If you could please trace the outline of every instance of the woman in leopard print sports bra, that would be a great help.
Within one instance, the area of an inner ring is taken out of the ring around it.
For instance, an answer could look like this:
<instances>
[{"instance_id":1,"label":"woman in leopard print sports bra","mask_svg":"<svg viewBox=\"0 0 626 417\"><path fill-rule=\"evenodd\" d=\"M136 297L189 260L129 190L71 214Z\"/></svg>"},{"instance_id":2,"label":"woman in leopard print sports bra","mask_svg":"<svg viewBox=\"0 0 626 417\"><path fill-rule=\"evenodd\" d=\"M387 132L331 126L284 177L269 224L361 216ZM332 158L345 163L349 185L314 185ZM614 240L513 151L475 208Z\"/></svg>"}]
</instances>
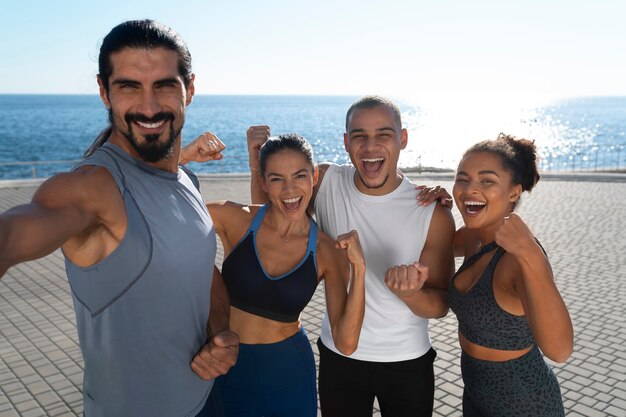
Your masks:
<instances>
[{"instance_id":1,"label":"woman in leopard print sports bra","mask_svg":"<svg viewBox=\"0 0 626 417\"><path fill-rule=\"evenodd\" d=\"M522 192L531 190L539 179L536 162L536 149L532 141L501 134L496 140L480 142L465 152L457 171L452 193L466 225L457 232L454 251L466 260L449 285L449 302L459 321L459 339L462 350L461 366L464 383L463 416L563 416L564 412L559 385L555 375L543 359L542 353L553 361L564 362L573 350L573 330L568 311L554 282L551 266L545 253L524 222L514 211Z\"/></svg>"}]
</instances>

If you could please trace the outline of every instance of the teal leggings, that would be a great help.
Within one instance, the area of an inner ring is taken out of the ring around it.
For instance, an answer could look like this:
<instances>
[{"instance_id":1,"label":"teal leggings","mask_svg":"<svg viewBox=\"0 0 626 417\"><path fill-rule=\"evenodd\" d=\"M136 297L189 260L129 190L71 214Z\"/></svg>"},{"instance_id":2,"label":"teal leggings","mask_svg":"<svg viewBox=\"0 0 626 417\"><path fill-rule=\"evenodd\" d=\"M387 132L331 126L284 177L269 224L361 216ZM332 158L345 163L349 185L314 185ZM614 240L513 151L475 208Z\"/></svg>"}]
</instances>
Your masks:
<instances>
[{"instance_id":1,"label":"teal leggings","mask_svg":"<svg viewBox=\"0 0 626 417\"><path fill-rule=\"evenodd\" d=\"M276 343L252 345L241 344L236 365L229 370L228 374L217 379L214 388L215 400L222 402L226 417L258 417L262 416L285 417L317 417L317 400L314 357L306 334L303 328L292 337Z\"/></svg>"}]
</instances>

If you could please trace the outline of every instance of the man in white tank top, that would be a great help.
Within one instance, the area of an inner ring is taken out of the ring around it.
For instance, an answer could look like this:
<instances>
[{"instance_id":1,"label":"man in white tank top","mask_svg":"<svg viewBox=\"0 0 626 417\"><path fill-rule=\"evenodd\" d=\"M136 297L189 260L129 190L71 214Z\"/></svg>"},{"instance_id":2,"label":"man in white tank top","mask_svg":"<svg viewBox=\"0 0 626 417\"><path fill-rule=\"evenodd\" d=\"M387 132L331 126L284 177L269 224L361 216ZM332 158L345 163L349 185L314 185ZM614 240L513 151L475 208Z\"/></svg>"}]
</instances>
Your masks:
<instances>
[{"instance_id":1,"label":"man in white tank top","mask_svg":"<svg viewBox=\"0 0 626 417\"><path fill-rule=\"evenodd\" d=\"M370 96L356 101L347 112L344 143L353 165L341 166L328 163L319 164L320 177L312 203L320 228L332 237L344 230L358 230L366 261L366 311L358 348L350 357L343 356L333 344L331 330L325 315L318 344L320 351L319 390L321 410L324 417L372 416L374 397L378 399L383 417L419 416L432 415L434 388L433 362L436 355L432 348L428 334L428 319L447 315L447 284L454 271L452 247L455 227L450 211L441 205L418 206L415 187L396 169L400 151L406 147L408 134L401 124L400 112L396 105L382 97ZM258 148L269 134L268 126L257 126L249 128L248 139L251 171L258 168ZM253 176L252 201L263 201L264 197Z\"/></svg>"}]
</instances>

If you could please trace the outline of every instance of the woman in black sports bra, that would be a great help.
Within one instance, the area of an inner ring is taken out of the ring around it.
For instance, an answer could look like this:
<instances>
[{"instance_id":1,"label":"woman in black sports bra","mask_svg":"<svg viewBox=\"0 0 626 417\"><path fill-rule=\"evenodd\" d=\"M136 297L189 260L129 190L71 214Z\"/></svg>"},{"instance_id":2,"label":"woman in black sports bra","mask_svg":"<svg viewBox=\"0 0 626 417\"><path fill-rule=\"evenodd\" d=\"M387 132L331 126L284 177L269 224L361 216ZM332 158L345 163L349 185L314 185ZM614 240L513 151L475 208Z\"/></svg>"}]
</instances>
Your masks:
<instances>
[{"instance_id":1,"label":"woman in black sports bra","mask_svg":"<svg viewBox=\"0 0 626 417\"><path fill-rule=\"evenodd\" d=\"M298 317L313 295L319 282L324 279L326 300L336 345L347 356L356 350L364 314L364 283L365 263L356 232L347 231L335 241L319 230L307 213L317 176L310 145L299 135L282 135L267 140L260 152L260 169L261 183L271 202L265 205L246 205L225 201L206 204L223 245L225 257L222 268L222 274L230 301L230 328L240 336L238 361L225 376L217 378L213 394L223 403L227 415L247 416L258 415L313 417L317 416L317 402L314 358L309 341Z\"/></svg>"},{"instance_id":2,"label":"woman in black sports bra","mask_svg":"<svg viewBox=\"0 0 626 417\"><path fill-rule=\"evenodd\" d=\"M464 416L564 416L558 381L540 353L557 362L564 362L571 354L573 347L573 328L567 309L554 282L551 266L542 248L521 218L513 212L523 191L530 191L539 179L536 162L536 151L534 142L501 134L496 140L480 142L466 151L459 165L453 189L454 199L466 226L458 231L454 250L466 260L449 285L449 302L459 321L459 338L462 350L461 366L464 383L463 408Z\"/></svg>"}]
</instances>

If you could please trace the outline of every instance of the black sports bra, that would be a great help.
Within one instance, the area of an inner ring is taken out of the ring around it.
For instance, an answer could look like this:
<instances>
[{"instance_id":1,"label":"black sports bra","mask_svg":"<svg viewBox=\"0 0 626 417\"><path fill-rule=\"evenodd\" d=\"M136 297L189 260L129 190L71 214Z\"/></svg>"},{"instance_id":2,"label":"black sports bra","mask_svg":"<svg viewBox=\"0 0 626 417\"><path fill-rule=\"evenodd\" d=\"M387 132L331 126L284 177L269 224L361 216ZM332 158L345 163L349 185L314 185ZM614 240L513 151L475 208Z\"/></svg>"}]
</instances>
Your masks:
<instances>
[{"instance_id":1,"label":"black sports bra","mask_svg":"<svg viewBox=\"0 0 626 417\"><path fill-rule=\"evenodd\" d=\"M228 291L231 305L249 313L281 322L294 322L298 320L301 312L311 299L318 284L318 278L316 262L317 224L310 219L309 241L306 254L299 264L291 271L278 277L272 277L267 274L259 261L256 246L256 234L268 207L267 203L259 209L243 239L237 244L223 262L222 269L222 276Z\"/></svg>"}]
</instances>

